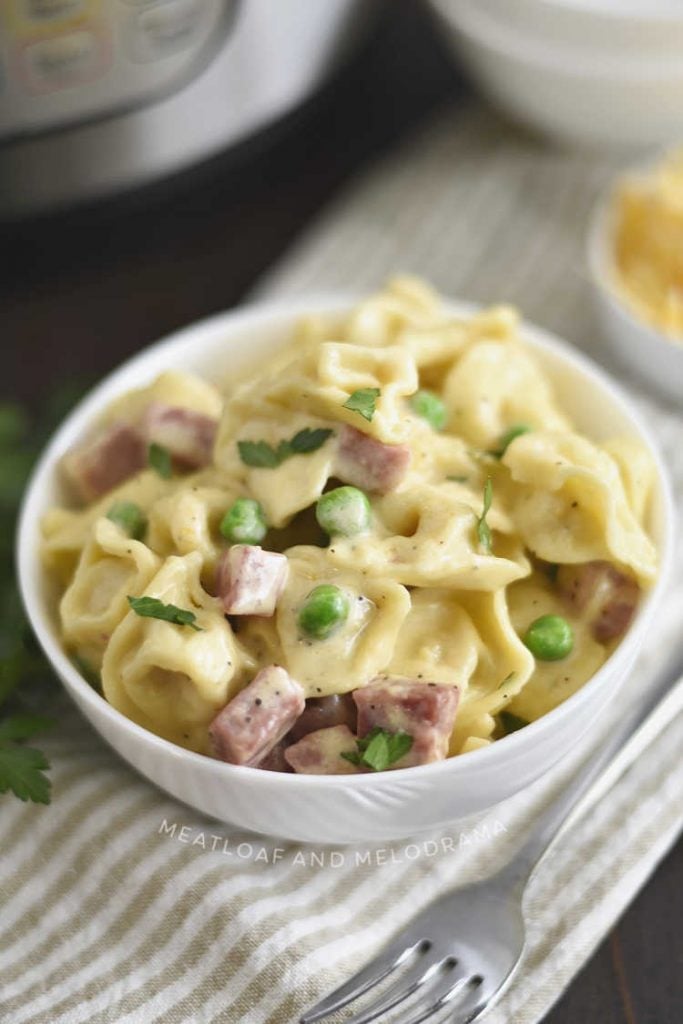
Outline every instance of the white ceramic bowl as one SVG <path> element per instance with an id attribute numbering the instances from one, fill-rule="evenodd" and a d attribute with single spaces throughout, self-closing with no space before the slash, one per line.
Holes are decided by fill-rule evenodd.
<path id="1" fill-rule="evenodd" d="M 683 7 L 679 0 L 513 0 L 450 0 L 450 6 L 474 6 L 492 16 L 501 24 L 556 49 L 598 53 L 604 57 L 615 56 L 640 59 L 644 56 L 653 56 L 661 60 L 668 57 L 679 57 L 683 43 Z"/>
<path id="2" fill-rule="evenodd" d="M 595 313 L 603 339 L 616 360 L 633 374 L 636 380 L 644 383 L 680 408 L 683 401 L 683 342 L 668 338 L 654 327 L 638 317 L 630 308 L 615 286 L 614 251 L 614 229 L 611 189 L 597 201 L 590 221 L 587 239 L 587 261 L 589 268 Z"/>
<path id="3" fill-rule="evenodd" d="M 484 7 L 474 0 L 430 0 L 441 24 L 447 42 L 485 94 L 512 117 L 560 141 L 596 147 L 642 147 L 666 143 L 683 134 L 683 56 L 679 45 L 665 53 L 660 46 L 647 51 L 640 47 L 609 48 L 596 45 L 594 35 L 586 29 L 577 30 L 577 36 L 585 33 L 585 46 L 569 45 L 565 32 L 534 32 L 514 26 L 512 14 L 502 18 L 489 1 Z"/>
<path id="4" fill-rule="evenodd" d="M 313 311 L 340 312 L 353 305 L 349 300 L 325 298 L 252 308 L 220 315 L 190 327 L 141 352 L 103 380 L 68 417 L 47 448 L 36 469 L 25 498 L 18 537 L 18 562 L 22 595 L 35 632 L 52 665 L 80 709 L 111 746 L 135 768 L 166 791 L 203 812 L 249 830 L 312 843 L 342 843 L 391 839 L 414 835 L 490 807 L 536 780 L 584 735 L 608 702 L 613 700 L 644 638 L 662 591 L 664 571 L 657 586 L 644 598 L 632 625 L 616 651 L 592 679 L 563 705 L 530 726 L 482 750 L 438 763 L 384 773 L 350 776 L 299 776 L 234 766 L 186 751 L 142 729 L 114 709 L 83 680 L 61 647 L 56 614 L 56 592 L 39 562 L 40 519 L 48 507 L 64 499 L 58 468 L 59 457 L 85 433 L 95 417 L 111 399 L 170 368 L 186 369 L 216 378 L 267 359 L 287 338 L 300 315 Z M 666 567 L 670 560 L 673 511 L 665 474 L 648 433 L 619 391 L 601 371 L 555 338 L 529 326 L 524 334 L 555 386 L 560 401 L 575 418 L 580 429 L 599 439 L 620 431 L 638 436 L 651 451 L 659 469 L 652 519 L 652 530 Z M 453 303 L 454 313 L 471 314 L 473 307 Z"/>

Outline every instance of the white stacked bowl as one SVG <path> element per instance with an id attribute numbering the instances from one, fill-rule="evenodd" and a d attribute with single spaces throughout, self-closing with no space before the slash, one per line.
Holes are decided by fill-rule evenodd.
<path id="1" fill-rule="evenodd" d="M 514 0 L 430 0 L 449 44 L 483 91 L 512 117 L 563 142 L 595 146 L 642 147 L 668 143 L 683 134 L 683 4 L 669 0 Z"/>

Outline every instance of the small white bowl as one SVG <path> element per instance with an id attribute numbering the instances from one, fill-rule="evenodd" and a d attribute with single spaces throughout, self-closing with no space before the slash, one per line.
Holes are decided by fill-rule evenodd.
<path id="1" fill-rule="evenodd" d="M 636 48 L 615 51 L 587 45 L 581 48 L 567 45 L 562 34 L 547 38 L 513 27 L 510 14 L 506 20 L 494 13 L 490 3 L 484 8 L 472 0 L 429 0 L 443 29 L 446 41 L 484 93 L 510 116 L 561 142 L 599 148 L 639 148 L 666 143 L 683 133 L 683 58 L 679 47 L 665 54 L 660 49 L 647 52 Z"/>
<path id="2" fill-rule="evenodd" d="M 587 261 L 590 274 L 593 302 L 602 337 L 615 359 L 630 372 L 638 383 L 644 383 L 680 408 L 683 404 L 683 343 L 669 338 L 652 325 L 639 318 L 620 294 L 617 286 L 613 253 L 614 222 L 612 205 L 613 185 L 595 204 L 590 221 L 587 239 Z"/>
<path id="3" fill-rule="evenodd" d="M 18 561 L 21 590 L 31 623 L 50 662 L 79 708 L 110 745 L 135 768 L 167 792 L 207 814 L 245 829 L 298 841 L 339 844 L 406 837 L 441 826 L 493 806 L 538 779 L 585 735 L 607 704 L 613 701 L 645 637 L 663 590 L 671 553 L 674 513 L 665 472 L 648 431 L 616 386 L 593 364 L 550 335 L 527 326 L 523 334 L 555 386 L 560 402 L 576 420 L 579 429 L 598 439 L 624 432 L 639 438 L 650 451 L 658 469 L 651 528 L 663 562 L 658 583 L 643 599 L 633 622 L 618 648 L 590 681 L 561 706 L 528 727 L 485 748 L 460 757 L 420 767 L 358 776 L 300 776 L 235 766 L 183 750 L 134 724 L 100 697 L 77 672 L 60 643 L 56 609 L 57 593 L 41 564 L 39 553 L 40 520 L 48 507 L 65 500 L 58 465 L 61 455 L 79 439 L 108 401 L 170 368 L 186 369 L 219 380 L 267 358 L 288 339 L 298 318 L 310 312 L 342 313 L 354 304 L 338 297 L 300 300 L 226 313 L 194 325 L 146 349 L 104 379 L 69 416 L 49 444 L 35 471 L 23 503 L 18 539 Z M 453 313 L 470 316 L 475 307 L 453 302 Z"/>

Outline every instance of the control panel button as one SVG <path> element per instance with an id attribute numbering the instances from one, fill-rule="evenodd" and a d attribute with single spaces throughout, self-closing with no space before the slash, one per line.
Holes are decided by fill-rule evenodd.
<path id="1" fill-rule="evenodd" d="M 23 0 L 25 18 L 40 21 L 45 21 L 62 18 L 82 15 L 86 8 L 86 0 Z"/>
<path id="2" fill-rule="evenodd" d="M 24 72 L 29 90 L 37 92 L 47 92 L 64 88 L 89 81 L 103 73 L 106 63 L 102 45 L 93 32 L 83 29 L 45 39 L 41 39 L 26 46 L 23 52 L 24 62 Z"/>
<path id="3" fill-rule="evenodd" d="M 221 51 L 235 18 L 227 16 L 237 10 L 239 0 L 0 0 L 0 63 L 4 68 L 5 80 L 0 83 L 0 142 L 15 134 L 34 133 L 142 107 L 188 86 Z"/>
<path id="4" fill-rule="evenodd" d="M 139 10 L 134 16 L 131 28 L 131 56 L 134 61 L 141 62 L 157 60 L 192 47 L 201 33 L 206 9 L 203 10 L 200 0 L 165 0 Z"/>

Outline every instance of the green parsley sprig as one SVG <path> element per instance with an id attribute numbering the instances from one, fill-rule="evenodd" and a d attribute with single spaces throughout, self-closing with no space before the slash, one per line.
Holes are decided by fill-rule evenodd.
<path id="1" fill-rule="evenodd" d="M 44 771 L 50 767 L 46 757 L 40 750 L 24 745 L 23 741 L 54 726 L 54 721 L 48 717 L 28 714 L 18 714 L 0 720 L 0 793 L 11 791 L 20 799 L 46 804 L 50 802 L 50 782 Z"/>
<path id="2" fill-rule="evenodd" d="M 288 459 L 296 455 L 303 455 L 311 453 L 320 448 L 334 432 L 330 429 L 324 428 L 304 428 L 298 432 L 290 439 L 280 441 L 278 445 L 274 447 L 264 440 L 254 441 L 245 440 L 237 442 L 240 458 L 245 465 L 255 468 L 276 468 Z"/>
<path id="3" fill-rule="evenodd" d="M 392 733 L 379 727 L 374 727 L 366 736 L 356 740 L 357 751 L 342 752 L 341 756 L 346 760 L 359 767 L 367 767 L 375 771 L 382 771 L 388 769 L 411 750 L 413 743 L 413 736 L 403 731 Z"/>
<path id="4" fill-rule="evenodd" d="M 12 402 L 0 404 L 0 794 L 12 793 L 20 799 L 46 804 L 50 802 L 49 764 L 44 752 L 26 743 L 55 724 L 52 718 L 32 713 L 32 705 L 44 707 L 46 703 L 45 685 L 52 685 L 53 676 L 38 647 L 25 618 L 13 573 L 12 551 L 16 527 L 18 505 L 37 454 L 58 423 L 84 393 L 85 384 L 70 382 L 55 389 L 41 405 L 41 417 L 33 422 L 22 405 Z"/>

